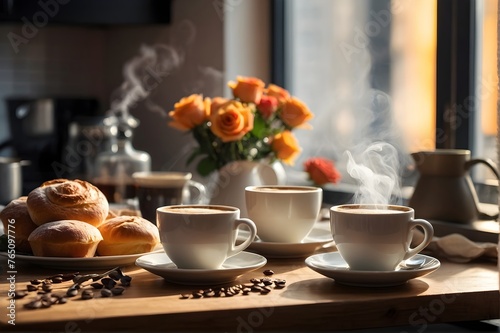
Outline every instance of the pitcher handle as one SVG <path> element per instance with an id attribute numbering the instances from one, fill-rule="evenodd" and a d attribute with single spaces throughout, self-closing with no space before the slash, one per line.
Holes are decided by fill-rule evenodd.
<path id="1" fill-rule="evenodd" d="M 485 159 L 475 158 L 477 159 L 472 159 L 466 162 L 465 163 L 465 167 L 466 171 L 470 170 L 473 166 L 479 164 L 483 164 L 487 166 L 494 174 L 499 182 L 500 180 L 500 175 L 497 168 L 495 163 L 490 159 Z M 496 219 L 500 216 L 499 215 L 498 213 L 494 215 L 490 215 L 486 213 L 482 212 L 479 211 L 479 218 L 484 220 L 485 219 Z"/>
<path id="2" fill-rule="evenodd" d="M 260 163 L 258 167 L 258 171 L 259 177 L 263 185 L 284 185 L 286 182 L 286 173 L 280 162 L 275 162 L 271 164 L 264 163 Z"/>

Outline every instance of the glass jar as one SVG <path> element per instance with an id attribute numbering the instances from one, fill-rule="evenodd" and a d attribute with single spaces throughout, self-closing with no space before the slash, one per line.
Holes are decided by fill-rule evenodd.
<path id="1" fill-rule="evenodd" d="M 137 119 L 131 116 L 121 117 L 112 116 L 105 119 L 105 122 L 110 126 L 112 134 L 114 132 L 114 139 L 109 150 L 101 152 L 96 158 L 94 183 L 105 195 L 110 203 L 129 204 L 135 200 L 136 194 L 134 182 L 132 176 L 133 172 L 147 171 L 151 171 L 151 157 L 147 152 L 136 150 L 132 144 L 133 131 L 138 125 Z"/>

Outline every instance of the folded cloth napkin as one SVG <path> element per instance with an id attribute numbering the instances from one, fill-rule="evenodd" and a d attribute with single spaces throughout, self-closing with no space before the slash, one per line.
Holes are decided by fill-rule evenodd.
<path id="1" fill-rule="evenodd" d="M 498 251 L 497 244 L 493 243 L 484 243 L 474 242 L 462 235 L 457 233 L 453 233 L 442 237 L 434 237 L 430 244 L 425 248 L 424 253 L 430 252 L 429 253 L 437 257 L 445 258 L 451 261 L 461 263 L 469 262 L 480 257 L 496 261 L 498 257 Z M 424 236 L 420 230 L 414 229 L 413 233 L 412 246 L 419 243 L 423 240 Z"/>

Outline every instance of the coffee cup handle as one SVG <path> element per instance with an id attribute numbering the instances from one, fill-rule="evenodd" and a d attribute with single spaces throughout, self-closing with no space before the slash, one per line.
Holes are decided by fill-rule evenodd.
<path id="1" fill-rule="evenodd" d="M 190 204 L 195 204 L 206 203 L 208 198 L 206 193 L 206 189 L 204 185 L 198 182 L 191 180 L 190 179 L 187 183 L 187 187 L 195 188 L 197 192 L 198 192 L 196 196 L 189 196 L 189 200 L 185 200 Z"/>
<path id="2" fill-rule="evenodd" d="M 234 239 L 231 247 L 228 252 L 228 257 L 234 256 L 235 255 L 241 252 L 247 248 L 254 240 L 256 236 L 257 232 L 257 230 L 256 226 L 252 220 L 245 218 L 235 219 L 234 229 L 237 230 L 240 226 L 245 225 L 249 228 L 250 234 L 248 238 L 240 244 L 236 245 L 235 246 L 236 239 Z M 237 235 L 236 231 L 234 235 Z"/>
<path id="3" fill-rule="evenodd" d="M 432 226 L 428 221 L 421 219 L 414 219 L 409 222 L 410 226 L 409 230 L 410 232 L 416 227 L 421 227 L 424 232 L 424 238 L 422 242 L 418 245 L 413 248 L 409 248 L 403 260 L 405 260 L 417 254 L 421 251 L 430 243 L 432 239 L 434 234 L 434 230 Z"/>

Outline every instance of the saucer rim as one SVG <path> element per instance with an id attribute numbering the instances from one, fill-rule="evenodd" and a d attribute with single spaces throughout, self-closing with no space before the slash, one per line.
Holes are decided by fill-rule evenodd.
<path id="1" fill-rule="evenodd" d="M 316 272 L 334 280 L 340 284 L 353 286 L 370 287 L 383 287 L 394 286 L 403 284 L 412 279 L 422 277 L 435 271 L 441 266 L 441 262 L 436 258 L 428 255 L 416 254 L 415 257 L 424 257 L 429 259 L 430 266 L 424 266 L 419 268 L 408 270 L 376 271 L 370 271 L 350 270 L 347 264 L 338 251 L 322 253 L 311 255 L 304 260 L 306 266 Z M 322 256 L 333 256 L 341 260 L 345 263 L 343 266 L 333 264 L 328 267 L 315 265 L 313 261 Z M 379 278 L 375 281 L 368 279 L 360 283 L 356 277 L 366 277 Z"/>
<path id="2" fill-rule="evenodd" d="M 152 265 L 141 265 L 140 259 L 146 257 L 144 256 L 136 260 L 136 266 L 137 266 L 152 274 L 156 275 L 171 283 L 183 285 L 214 285 L 230 283 L 232 282 L 242 275 L 253 271 L 259 269 L 267 264 L 267 258 L 261 255 L 251 252 L 243 251 L 228 259 L 244 254 L 253 256 L 259 260 L 255 264 L 233 268 L 225 269 L 180 269 L 175 266 L 168 257 L 165 252 L 153 254 L 156 255 L 161 255 L 166 257 L 174 267 L 162 268 Z"/>

